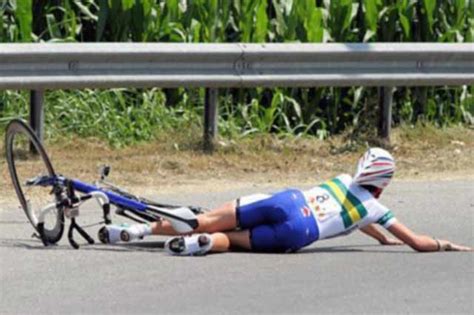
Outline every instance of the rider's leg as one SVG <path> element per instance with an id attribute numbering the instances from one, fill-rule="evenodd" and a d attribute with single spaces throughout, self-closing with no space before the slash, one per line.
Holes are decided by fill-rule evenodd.
<path id="1" fill-rule="evenodd" d="M 225 233 L 228 238 L 229 239 L 232 246 L 247 250 L 251 250 L 250 230 L 243 230 L 241 231 L 233 231 L 227 232 Z"/>
<path id="2" fill-rule="evenodd" d="M 210 251 L 215 252 L 224 252 L 229 251 L 231 246 L 249 250 L 251 249 L 250 240 L 250 234 L 248 230 L 242 231 L 234 231 L 222 233 L 223 232 L 218 232 L 211 234 L 212 242 L 212 246 Z"/>
<path id="3" fill-rule="evenodd" d="M 236 205 L 234 200 L 225 204 L 211 211 L 197 216 L 199 225 L 192 233 L 200 233 L 205 232 L 210 233 L 226 231 L 235 229 L 237 225 L 236 214 Z M 152 234 L 157 235 L 176 235 L 181 234 L 176 232 L 172 225 L 166 219 L 161 221 L 158 221 L 151 224 Z"/>
<path id="4" fill-rule="evenodd" d="M 244 211 L 245 213 L 243 218 L 246 224 L 246 228 L 264 223 L 266 217 L 264 214 L 266 208 L 271 210 L 272 207 L 268 207 L 265 202 L 263 204 L 258 202 L 269 199 L 270 195 L 264 194 L 256 194 L 248 196 L 242 197 L 236 200 L 223 204 L 222 206 L 204 214 L 197 216 L 198 220 L 198 226 L 192 233 L 209 233 L 229 231 L 234 230 L 240 222 L 237 217 L 237 204 L 239 204 L 239 210 L 243 206 L 245 207 Z M 152 223 L 152 234 L 159 235 L 179 235 L 169 221 L 164 220 Z"/>

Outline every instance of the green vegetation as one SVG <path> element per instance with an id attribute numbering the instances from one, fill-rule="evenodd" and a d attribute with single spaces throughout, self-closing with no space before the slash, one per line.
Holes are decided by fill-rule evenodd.
<path id="1" fill-rule="evenodd" d="M 336 1 L 318 0 L 165 0 L 60 0 L 0 0 L 0 42 L 34 41 L 61 42 L 126 41 L 149 42 L 397 42 L 405 41 L 472 42 L 474 38 L 474 0 L 403 0 L 399 1 L 379 0 L 340 0 Z M 228 137 L 270 132 L 279 134 L 308 135 L 324 138 L 331 134 L 348 131 L 356 137 L 361 133 L 372 133 L 379 99 L 377 89 L 360 87 L 346 88 L 325 88 L 245 89 L 224 89 L 220 91 L 220 133 Z M 129 89 L 70 91 L 49 91 L 46 100 L 46 120 L 51 134 L 70 132 L 85 136 L 100 136 L 117 145 L 152 139 L 157 132 L 179 129 L 191 132 L 200 127 L 203 108 L 203 89 Z M 453 88 L 441 87 L 417 88 L 399 88 L 395 91 L 393 114 L 395 124 L 429 121 L 440 126 L 459 123 L 474 124 L 474 86 Z M 9 91 L 0 93 L 0 125 L 15 115 L 26 115 L 28 94 Z"/>
<path id="2" fill-rule="evenodd" d="M 202 113 L 199 109 L 204 107 L 202 105 L 195 108 L 190 104 L 197 100 L 203 99 L 199 96 L 193 96 L 193 90 L 185 95 L 191 98 L 177 106 L 164 106 L 164 93 L 159 89 L 140 90 L 112 89 L 114 90 L 52 91 L 45 94 L 45 119 L 48 127 L 46 131 L 48 137 L 73 133 L 83 137 L 100 137 L 105 139 L 114 146 L 119 146 L 152 139 L 159 132 L 168 132 L 181 129 L 184 134 L 196 132 Z M 0 119 L 0 125 L 5 125 L 12 117 L 19 117 L 28 118 L 29 96 L 27 92 L 20 93 L 11 91 L 0 94 L 0 103 L 2 115 Z"/>

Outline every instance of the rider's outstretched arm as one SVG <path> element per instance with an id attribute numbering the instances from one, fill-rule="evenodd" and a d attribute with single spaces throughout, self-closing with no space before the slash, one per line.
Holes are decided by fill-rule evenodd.
<path id="1" fill-rule="evenodd" d="M 368 224 L 368 225 L 362 228 L 360 228 L 361 231 L 367 235 L 377 240 L 380 244 L 385 245 L 400 245 L 404 244 L 403 242 L 397 239 L 390 238 L 388 237 L 384 234 L 373 224 Z"/>
<path id="2" fill-rule="evenodd" d="M 411 247 L 415 250 L 421 252 L 444 251 L 472 251 L 472 249 L 468 247 L 455 244 L 450 242 L 446 240 L 439 240 L 429 236 L 421 235 L 416 234 L 400 222 L 396 222 L 387 228 L 393 235 Z"/>

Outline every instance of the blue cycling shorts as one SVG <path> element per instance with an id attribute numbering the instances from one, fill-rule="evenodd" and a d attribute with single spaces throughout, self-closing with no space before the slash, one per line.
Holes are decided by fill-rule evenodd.
<path id="1" fill-rule="evenodd" d="M 304 196 L 300 190 L 293 189 L 289 189 L 270 195 L 254 195 L 237 199 L 237 205 L 236 212 L 238 224 L 241 229 L 249 229 L 250 235 L 252 250 L 263 252 L 289 252 L 296 251 L 305 246 L 317 240 L 319 236 L 319 232 L 316 221 L 310 208 L 307 204 Z"/>

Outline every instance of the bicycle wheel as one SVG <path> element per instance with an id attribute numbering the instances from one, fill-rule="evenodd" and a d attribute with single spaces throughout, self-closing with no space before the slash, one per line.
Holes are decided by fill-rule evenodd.
<path id="1" fill-rule="evenodd" d="M 44 184 L 46 179 L 56 177 L 54 170 L 48 157 L 44 149 L 32 129 L 25 123 L 18 119 L 14 119 L 8 124 L 5 137 L 6 155 L 9 170 L 13 185 L 21 205 L 28 219 L 37 232 L 38 230 L 39 217 L 42 209 L 49 205 L 50 210 L 44 216 L 43 242 L 52 244 L 57 242 L 61 238 L 64 228 L 64 215 L 62 209 L 56 206 L 60 196 L 62 188 L 57 186 L 57 184 Z M 44 179 L 41 185 L 38 179 Z"/>

